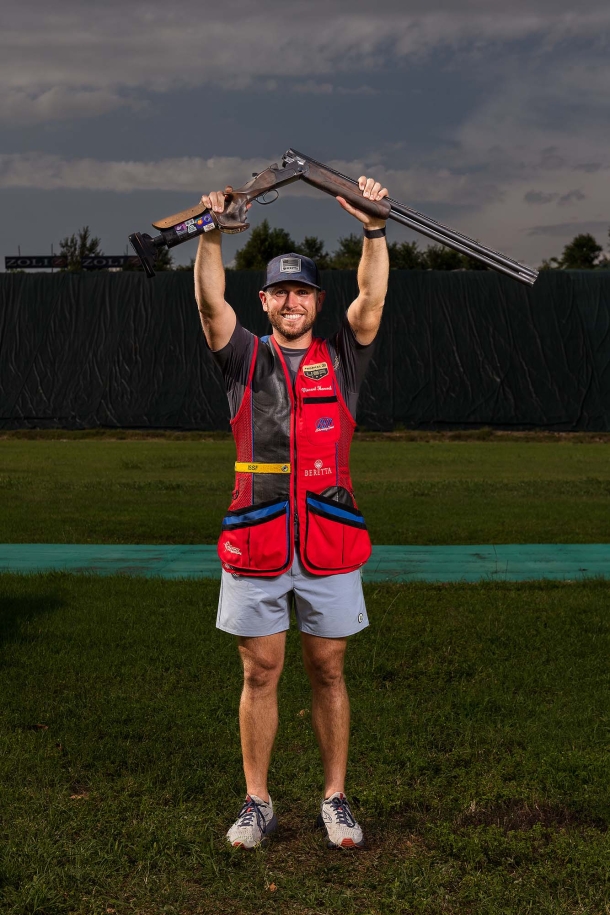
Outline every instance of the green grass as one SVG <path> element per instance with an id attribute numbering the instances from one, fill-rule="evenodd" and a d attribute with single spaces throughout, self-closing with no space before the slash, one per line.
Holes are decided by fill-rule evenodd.
<path id="1" fill-rule="evenodd" d="M 248 854 L 225 848 L 224 833 L 239 808 L 243 791 L 236 715 L 241 676 L 233 639 L 214 629 L 217 586 L 214 582 L 172 582 L 50 574 L 30 577 L 0 576 L 0 909 L 4 915 L 211 913 L 293 913 L 521 915 L 525 912 L 593 915 L 610 912 L 610 784 L 608 669 L 609 640 L 608 587 L 605 583 L 368 586 L 367 599 L 372 627 L 351 641 L 346 668 L 353 710 L 349 789 L 369 839 L 369 850 L 358 855 L 328 852 L 312 826 L 321 792 L 321 768 L 310 725 L 310 701 L 295 632 L 291 633 L 281 691 L 281 724 L 270 778 L 282 833 L 269 849 Z"/>
<path id="2" fill-rule="evenodd" d="M 517 440 L 472 441 L 359 440 L 353 446 L 353 475 L 358 501 L 365 515 L 375 544 L 442 544 L 548 542 L 609 542 L 610 534 L 610 443 Z M 111 440 L 72 435 L 66 440 L 7 438 L 0 441 L 0 542 L 113 543 L 215 543 L 233 484 L 234 445 L 227 438 Z"/>
<path id="3" fill-rule="evenodd" d="M 270 778 L 282 833 L 268 850 L 245 854 L 226 848 L 223 835 L 239 808 L 243 794 L 237 715 L 241 676 L 233 639 L 214 629 L 218 583 L 54 575 L 0 576 L 0 912 L 4 915 L 272 915 L 393 915 L 608 915 L 610 911 L 610 712 L 608 663 L 610 587 L 607 582 L 452 585 L 370 585 L 365 589 L 372 626 L 350 642 L 346 669 L 353 714 L 348 788 L 369 841 L 369 850 L 357 855 L 329 852 L 312 828 L 322 787 L 320 762 L 310 726 L 310 699 L 295 632 L 291 633 L 281 691 L 281 725 Z M 353 466 L 356 491 L 375 543 L 609 542 L 610 441 L 491 436 L 480 432 L 459 441 L 414 434 L 355 442 Z M 233 445 L 224 436 L 135 435 L 116 442 L 104 434 L 40 433 L 4 436 L 0 442 L 0 542 L 214 542 L 232 487 Z"/>

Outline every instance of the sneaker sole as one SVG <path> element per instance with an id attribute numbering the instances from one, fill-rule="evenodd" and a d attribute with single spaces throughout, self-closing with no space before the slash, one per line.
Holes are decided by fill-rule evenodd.
<path id="1" fill-rule="evenodd" d="M 332 849 L 363 849 L 365 846 L 365 842 L 364 838 L 360 843 L 355 843 L 352 839 L 348 838 L 343 839 L 341 843 L 337 844 L 330 839 L 326 825 L 321 814 L 319 814 L 316 821 L 316 828 L 323 829 L 326 834 L 326 840 L 327 848 Z"/>

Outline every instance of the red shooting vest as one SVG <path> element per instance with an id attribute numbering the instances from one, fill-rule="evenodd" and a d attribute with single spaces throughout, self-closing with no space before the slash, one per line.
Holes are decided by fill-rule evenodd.
<path id="1" fill-rule="evenodd" d="M 276 576 L 290 568 L 295 550 L 295 512 L 298 518 L 300 558 L 306 569 L 315 575 L 330 575 L 352 571 L 362 566 L 371 555 L 371 543 L 363 517 L 355 503 L 349 471 L 349 451 L 355 424 L 340 392 L 328 347 L 324 340 L 315 337 L 303 358 L 293 387 L 281 350 L 273 337 L 255 338 L 247 386 L 239 410 L 231 424 L 237 451 L 237 462 L 250 465 L 245 471 L 237 471 L 232 501 L 224 519 L 217 551 L 225 570 L 241 575 Z M 256 472 L 256 465 L 276 465 L 277 473 Z"/>

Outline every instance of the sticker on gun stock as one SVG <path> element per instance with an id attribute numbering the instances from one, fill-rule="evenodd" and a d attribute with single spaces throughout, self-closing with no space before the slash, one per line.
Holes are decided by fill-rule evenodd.
<path id="1" fill-rule="evenodd" d="M 204 233 L 215 228 L 214 222 L 210 214 L 207 213 L 200 217 L 196 220 L 195 224 L 198 229 L 203 229 Z"/>

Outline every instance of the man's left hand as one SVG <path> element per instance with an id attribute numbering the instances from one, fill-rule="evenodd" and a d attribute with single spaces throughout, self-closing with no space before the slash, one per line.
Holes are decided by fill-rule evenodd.
<path id="1" fill-rule="evenodd" d="M 385 226 L 385 220 L 370 215 L 354 207 L 345 200 L 345 198 L 338 196 L 336 199 L 345 210 L 363 223 L 365 228 L 371 230 L 382 228 Z M 380 183 L 369 177 L 361 176 L 358 180 L 358 185 L 364 197 L 373 201 L 377 201 L 388 195 L 388 190 L 380 185 Z"/>

